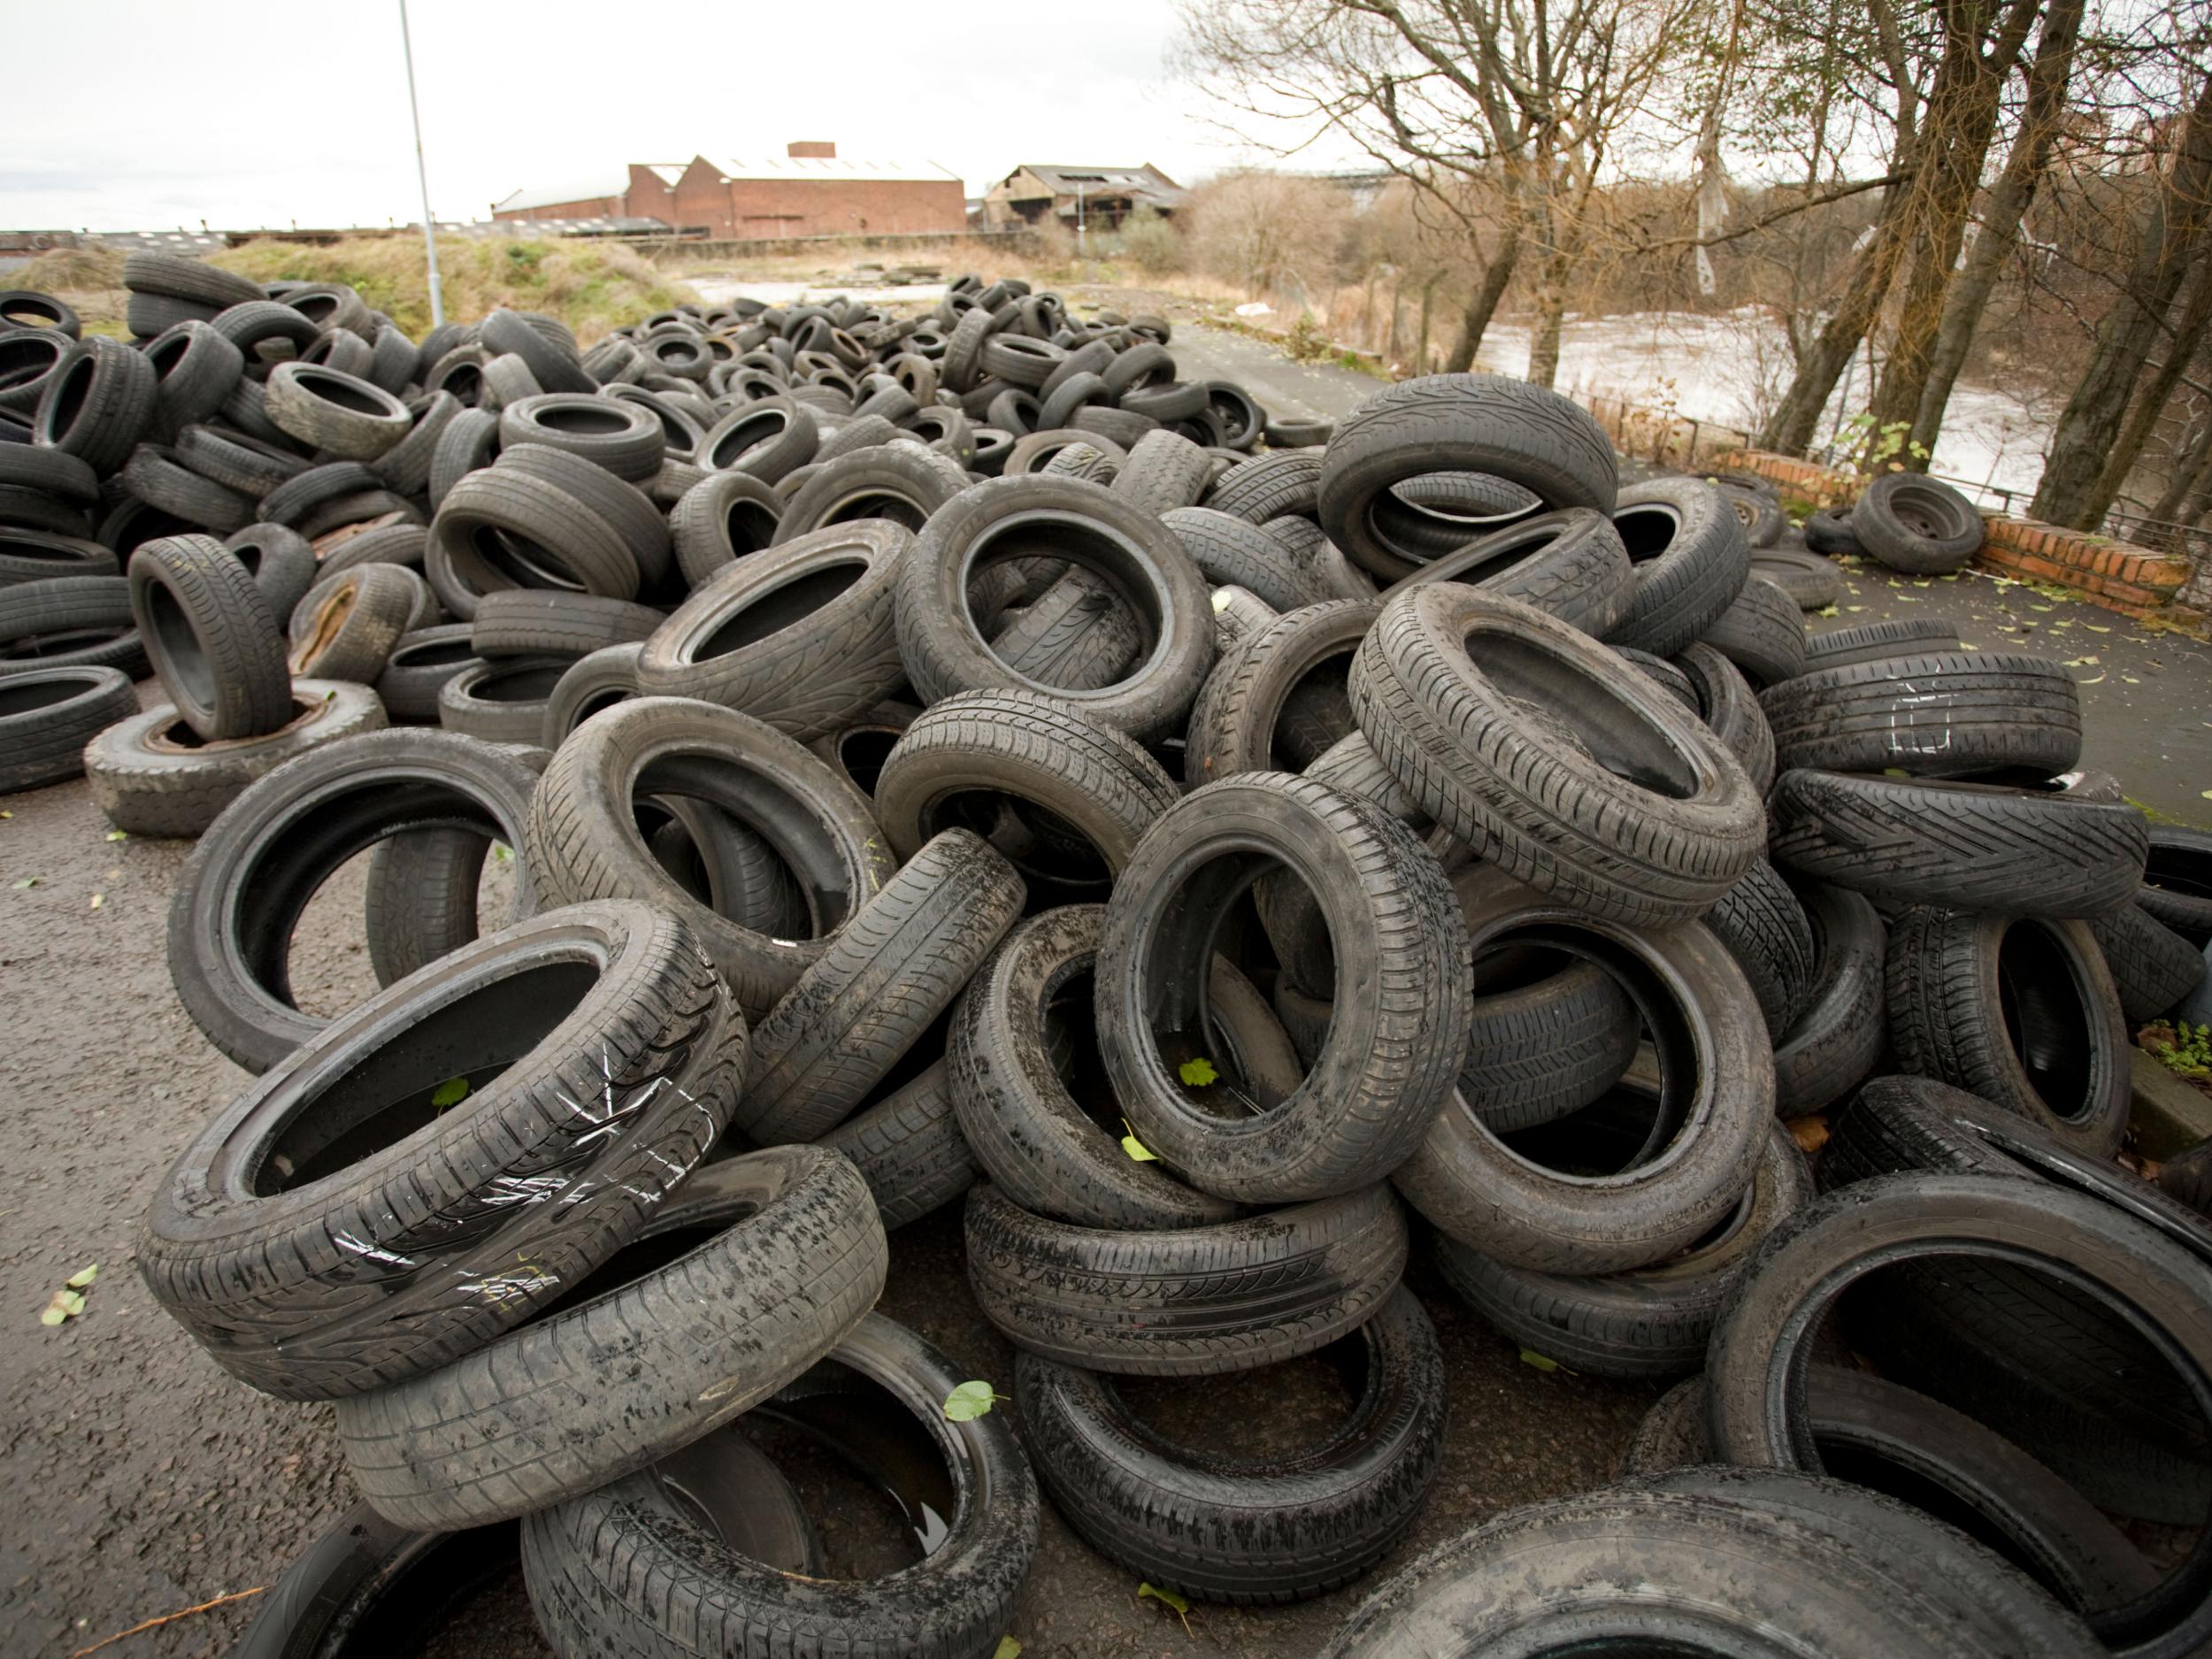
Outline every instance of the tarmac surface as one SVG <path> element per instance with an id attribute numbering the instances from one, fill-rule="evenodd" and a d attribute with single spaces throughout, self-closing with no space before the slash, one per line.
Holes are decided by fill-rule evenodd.
<path id="1" fill-rule="evenodd" d="M 276 1402 L 231 1381 L 153 1303 L 133 1268 L 133 1236 L 151 1190 L 181 1146 L 249 1080 L 203 1040 L 175 1000 L 164 953 L 169 896 L 189 843 L 109 838 L 110 827 L 79 780 L 0 801 L 0 1100 L 11 1147 L 0 1212 L 0 1416 L 6 1515 L 0 1524 L 0 1659 L 69 1655 L 141 1622 L 268 1583 L 355 1501 L 324 1408 Z M 2039 649 L 2076 662 L 2090 729 L 2085 763 L 2117 772 L 2131 795 L 2165 816 L 2212 824 L 2212 650 L 2194 641 L 2150 633 L 2095 607 L 1976 577 L 1922 587 L 1859 572 L 1831 626 L 1932 611 L 1955 618 L 1970 645 Z M 1455 1301 L 1417 1249 L 1409 1281 L 1438 1325 L 1451 1380 L 1451 1427 L 1441 1474 L 1419 1522 L 1379 1573 L 1507 1507 L 1605 1484 L 1657 1388 L 1540 1370 Z M 1071 1533 L 1046 1506 L 1042 1544 L 1011 1630 L 1030 1656 L 1292 1655 L 1316 1650 L 1374 1580 L 1291 1609 L 1192 1609 L 1189 1627 Z M 1310 1360 L 1266 1373 L 1133 1389 L 1149 1421 L 1196 1444 L 1252 1451 L 1293 1444 L 1347 1405 L 1326 1367 Z M 946 1350 L 964 1374 L 1008 1384 L 1012 1352 L 982 1319 L 964 1285 L 956 1207 L 895 1234 L 885 1310 Z M 1177 333 L 1175 349 L 1193 375 L 1232 374 L 1286 413 L 1339 416 L 1379 388 L 1370 377 L 1286 362 L 1263 344 L 1195 328 Z M 332 1013 L 373 988 L 362 949 L 358 865 L 339 873 L 311 908 L 296 939 L 294 976 L 308 1005 Z M 488 1591 L 429 1651 L 443 1659 L 543 1654 L 514 1578 Z M 899 1559 L 900 1540 L 865 1504 L 841 1499 L 836 1476 L 802 1471 L 801 1491 L 818 1499 L 832 1565 Z M 101 1650 L 119 1658 L 225 1654 L 254 1610 L 250 1600 L 185 1617 Z M 63 1279 L 92 1263 L 101 1269 L 82 1317 L 50 1329 L 37 1317 Z"/>

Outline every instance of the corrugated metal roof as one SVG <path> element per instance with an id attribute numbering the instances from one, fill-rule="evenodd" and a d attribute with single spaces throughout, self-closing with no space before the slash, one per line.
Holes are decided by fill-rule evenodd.
<path id="1" fill-rule="evenodd" d="M 810 180 L 827 182 L 880 181 L 959 181 L 960 175 L 934 162 L 912 159 L 871 159 L 843 157 L 771 157 L 718 161 L 724 178 L 733 180 Z"/>
<path id="2" fill-rule="evenodd" d="M 1108 192 L 1148 194 L 1156 200 L 1179 201 L 1185 193 L 1172 179 L 1148 163 L 1138 166 L 1069 164 L 1024 164 L 1014 172 L 1028 172 L 1056 195 L 1073 195 L 1079 184 L 1086 194 Z"/>
<path id="3" fill-rule="evenodd" d="M 685 172 L 689 163 L 670 164 L 641 164 L 668 187 L 672 188 Z"/>
<path id="4" fill-rule="evenodd" d="M 519 188 L 493 205 L 494 212 L 518 211 L 605 198 L 621 198 L 626 195 L 630 182 L 626 166 L 580 179 L 573 179 L 553 187 Z"/>

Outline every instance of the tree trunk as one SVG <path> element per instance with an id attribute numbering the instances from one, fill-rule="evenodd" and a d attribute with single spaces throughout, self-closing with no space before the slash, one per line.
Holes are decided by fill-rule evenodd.
<path id="1" fill-rule="evenodd" d="M 2185 456 L 2177 457 L 2166 488 L 2147 515 L 2152 518 L 2187 524 L 2184 510 L 2193 497 L 2212 493 L 2212 411 L 2208 411 L 2202 428 Z"/>
<path id="2" fill-rule="evenodd" d="M 2100 323 L 2089 360 L 2058 425 L 2029 515 L 2053 525 L 2093 530 L 2110 496 L 2100 497 L 2100 480 L 2139 377 L 2193 256 L 2204 244 L 2208 209 L 2212 209 L 2212 76 L 2207 77 L 2196 104 L 2185 119 L 2167 174 L 2145 219 L 2132 265 L 2114 303 Z"/>
<path id="3" fill-rule="evenodd" d="M 1572 250 L 1561 245 L 1548 256 L 1539 296 L 1538 315 L 1532 334 L 1526 380 L 1532 384 L 1550 388 L 1555 381 L 1560 354 L 1568 278 L 1572 269 Z"/>
<path id="4" fill-rule="evenodd" d="M 2029 81 L 2022 125 L 2000 179 L 1991 192 L 1972 253 L 1953 285 L 1933 345 L 1909 440 L 1932 456 L 1948 399 L 2004 263 L 2016 247 L 2022 222 L 2047 167 L 2056 135 L 2066 114 L 2066 96 L 2085 0 L 2051 0 Z"/>
<path id="5" fill-rule="evenodd" d="M 1463 312 L 1461 336 L 1444 365 L 1444 373 L 1457 373 L 1471 370 L 1484 335 L 1514 273 L 1519 250 L 1518 224 L 1509 223 L 1500 245 L 1485 269 L 1483 278 L 1467 301 Z"/>
<path id="6" fill-rule="evenodd" d="M 2166 348 L 2162 361 L 2137 396 L 2131 411 L 2110 452 L 2083 512 L 2101 520 L 2120 491 L 2212 320 L 2212 259 L 2200 256 L 2196 283 Z"/>
<path id="7" fill-rule="evenodd" d="M 1433 295 L 1438 278 L 1432 273 L 1424 283 L 1421 291 L 1416 373 L 1425 376 L 1429 372 L 1429 348 Z"/>
<path id="8" fill-rule="evenodd" d="M 1924 165 L 1912 252 L 1896 328 L 1870 410 L 1877 431 L 1909 427 L 1916 421 L 1934 345 L 1999 111 L 2000 96 L 2038 10 L 2038 0 L 2014 0 L 1992 40 L 1985 40 L 1991 18 L 1978 12 L 1970 18 L 1947 9 L 1944 60 L 1936 77 L 1942 96 L 1932 98 L 1920 128 Z M 1924 463 L 1901 443 L 1896 458 L 1908 467 Z"/>

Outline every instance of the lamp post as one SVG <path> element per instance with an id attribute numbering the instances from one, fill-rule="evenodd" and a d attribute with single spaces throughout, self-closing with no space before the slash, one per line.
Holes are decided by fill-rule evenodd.
<path id="1" fill-rule="evenodd" d="M 411 117 L 416 145 L 419 180 L 422 201 L 426 255 L 428 291 L 433 327 L 443 325 L 442 289 L 434 239 L 434 226 L 426 184 L 426 172 L 420 134 L 419 115 L 412 60 L 406 0 L 399 0 L 399 12 L 410 98 Z"/>

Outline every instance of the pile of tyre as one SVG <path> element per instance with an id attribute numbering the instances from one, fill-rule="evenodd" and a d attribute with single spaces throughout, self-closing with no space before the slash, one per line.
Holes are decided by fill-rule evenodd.
<path id="1" fill-rule="evenodd" d="M 344 292 L 277 295 L 317 331 L 257 334 L 188 450 L 254 456 L 242 531 L 119 491 L 131 607 L 92 650 L 144 650 L 172 702 L 92 738 L 85 768 L 126 828 L 198 835 L 169 918 L 176 993 L 204 1033 L 259 1079 L 185 1149 L 150 1207 L 139 1259 L 157 1298 L 233 1375 L 278 1398 L 328 1401 L 365 1506 L 288 1574 L 254 1639 L 346 1629 L 418 1570 L 520 1555 L 534 1611 L 557 1653 L 991 1654 L 1037 1544 L 1039 1486 L 1089 1542 L 1155 1586 L 1231 1603 L 1284 1603 L 1343 1586 L 1382 1560 L 1415 1522 L 1441 1466 L 1449 1384 L 1429 1317 L 1402 1279 L 1415 1246 L 1508 1339 L 1578 1371 L 1694 1379 L 1661 1402 L 1629 1487 L 1485 1527 L 1382 1590 L 1340 1650 L 1402 1653 L 1439 1630 L 1547 1632 L 1517 1651 L 1660 1632 L 1683 1651 L 2189 1652 L 2212 1634 L 2212 1543 L 2162 1572 L 2119 1524 L 2200 1528 L 2212 1493 L 2212 1250 L 2203 1222 L 2112 1162 L 2127 1111 L 2124 997 L 2168 1007 L 2198 980 L 2156 942 L 2147 826 L 2080 757 L 2079 706 L 2062 667 L 1893 623 L 1807 638 L 1798 600 L 1762 578 L 1731 496 L 1694 478 L 1621 488 L 1603 432 L 1553 393 L 1481 375 L 1431 376 L 1380 392 L 1333 433 L 1275 426 L 1238 391 L 1180 380 L 1159 319 L 1073 320 L 1053 296 L 963 280 L 933 317 L 895 321 L 853 304 L 663 313 L 580 353 L 549 319 L 502 312 L 400 356 Z M 1149 1429 L 1115 1379 L 1204 1379 L 1312 1356 L 1336 1363 L 1357 1406 L 1318 1443 L 1235 1462 Z M 1018 1351 L 1009 1411 L 963 1394 L 953 1362 L 873 1311 L 893 1230 L 958 1200 L 974 1301 Z M 825 1578 L 814 1529 L 758 1440 L 780 1425 L 826 1440 L 885 1480 L 915 1524 L 919 1561 L 874 1579 Z M 384 990 L 330 1020 L 296 1006 L 287 958 L 308 900 L 366 851 L 362 940 Z M 24 449 L 56 455 L 118 409 L 113 351 L 62 349 Z M 273 648 L 290 674 L 288 726 L 211 738 L 187 715 L 236 708 Z M 512 859 L 509 925 L 479 936 L 480 875 L 495 847 Z M 1832 1139 L 1810 1168 L 1791 1120 L 1820 1118 Z"/>

